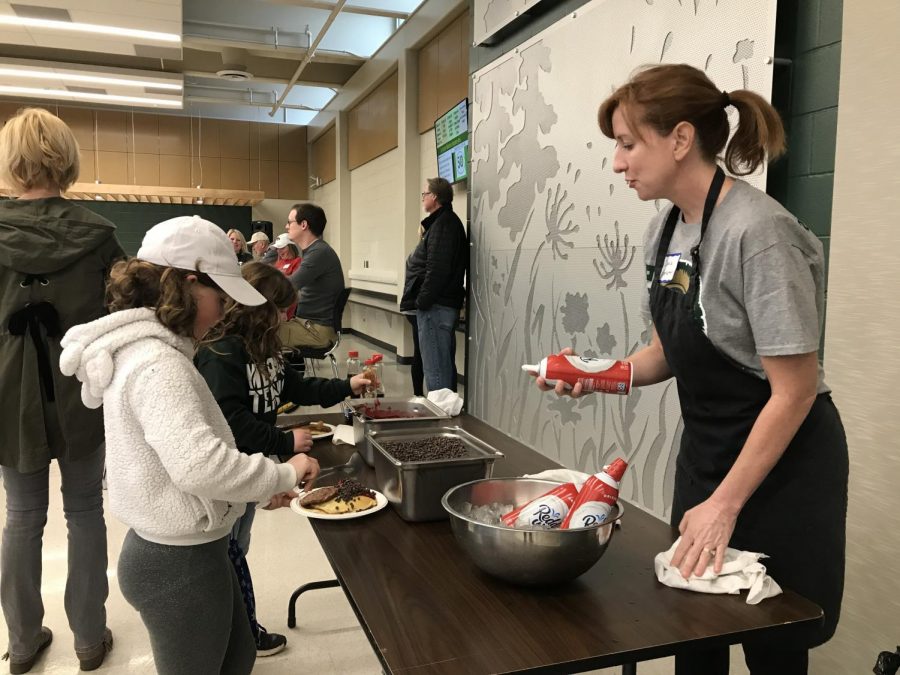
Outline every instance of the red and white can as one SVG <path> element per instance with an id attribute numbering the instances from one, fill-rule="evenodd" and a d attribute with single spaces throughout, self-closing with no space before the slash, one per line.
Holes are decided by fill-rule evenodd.
<path id="1" fill-rule="evenodd" d="M 587 527 L 604 523 L 618 500 L 619 488 L 619 483 L 627 467 L 627 463 L 622 459 L 616 459 L 607 469 L 588 478 L 580 491 L 576 500 L 572 505 L 567 516 L 562 522 L 561 529 L 567 529 Z"/>
<path id="2" fill-rule="evenodd" d="M 631 390 L 633 378 L 633 368 L 630 362 L 616 360 L 556 354 L 546 357 L 536 365 L 523 365 L 522 370 L 540 375 L 551 387 L 561 380 L 569 390 L 580 382 L 584 392 L 594 392 L 627 395 Z"/>
<path id="3" fill-rule="evenodd" d="M 554 529 L 559 527 L 568 513 L 578 494 L 578 490 L 573 483 L 566 483 L 558 486 L 545 494 L 502 516 L 501 521 L 509 527 Z"/>

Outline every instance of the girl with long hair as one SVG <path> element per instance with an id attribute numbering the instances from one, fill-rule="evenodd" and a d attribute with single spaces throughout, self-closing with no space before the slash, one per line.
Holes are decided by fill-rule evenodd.
<path id="1" fill-rule="evenodd" d="M 275 425 L 278 409 L 284 402 L 327 407 L 338 403 L 348 396 L 361 394 L 369 380 L 357 375 L 349 380 L 339 379 L 306 378 L 284 362 L 278 329 L 289 306 L 296 302 L 296 292 L 287 277 L 272 266 L 256 262 L 242 265 L 242 277 L 267 300 L 259 306 L 245 305 L 226 299 L 223 320 L 205 336 L 194 361 L 218 402 L 236 440 L 238 449 L 247 454 L 286 455 L 308 452 L 312 446 L 312 437 L 307 429 L 280 430 Z M 246 561 L 256 504 L 249 503 L 232 530 L 230 555 L 244 586 L 244 598 L 257 646 L 257 656 L 267 656 L 281 651 L 287 642 L 283 635 L 268 632 L 257 623 L 250 576 Z"/>

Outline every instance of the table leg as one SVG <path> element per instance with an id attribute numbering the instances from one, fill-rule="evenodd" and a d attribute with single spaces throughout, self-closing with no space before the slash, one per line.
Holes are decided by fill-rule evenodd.
<path id="1" fill-rule="evenodd" d="M 294 591 L 289 600 L 288 617 L 287 623 L 289 628 L 294 628 L 296 625 L 296 611 L 295 607 L 298 597 L 305 592 L 311 590 L 340 587 L 340 582 L 336 579 L 333 580 L 310 582 L 299 587 Z"/>
<path id="2" fill-rule="evenodd" d="M 634 662 L 630 663 L 626 663 L 622 665 L 622 675 L 637 675 L 637 664 Z"/>

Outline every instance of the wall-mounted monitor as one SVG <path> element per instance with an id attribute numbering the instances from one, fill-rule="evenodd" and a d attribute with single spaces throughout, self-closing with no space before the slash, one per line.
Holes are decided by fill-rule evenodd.
<path id="1" fill-rule="evenodd" d="M 447 180 L 452 184 L 464 180 L 468 177 L 468 170 L 470 157 L 469 142 L 468 107 L 468 99 L 464 99 L 438 118 L 435 123 L 435 137 L 437 153 L 438 175 Z"/>

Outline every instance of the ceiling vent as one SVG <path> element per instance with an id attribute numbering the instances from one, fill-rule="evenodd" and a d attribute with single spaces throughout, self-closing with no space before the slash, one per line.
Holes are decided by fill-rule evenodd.
<path id="1" fill-rule="evenodd" d="M 222 68 L 215 73 L 220 78 L 232 81 L 245 81 L 253 79 L 253 75 L 246 67 L 247 55 L 244 50 L 235 48 L 222 48 Z"/>
<path id="2" fill-rule="evenodd" d="M 253 79 L 253 75 L 248 71 L 233 67 L 221 69 L 215 73 L 220 78 L 232 81 L 245 81 Z"/>

